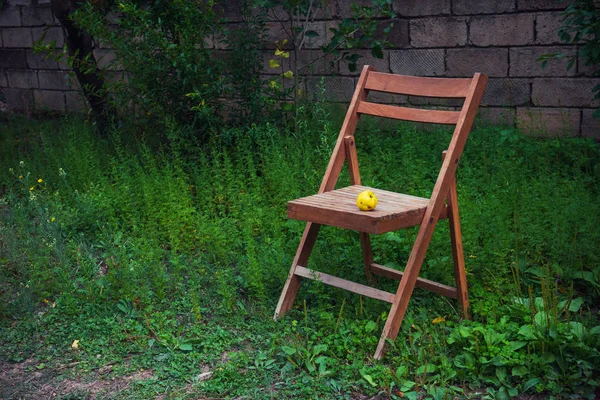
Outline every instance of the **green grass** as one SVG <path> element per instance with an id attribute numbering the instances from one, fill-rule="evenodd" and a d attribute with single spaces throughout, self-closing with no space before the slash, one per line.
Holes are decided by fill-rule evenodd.
<path id="1" fill-rule="evenodd" d="M 501 399 L 518 393 L 591 396 L 597 383 L 592 372 L 600 368 L 600 331 L 597 306 L 600 296 L 600 262 L 596 246 L 600 239 L 600 150 L 598 144 L 582 139 L 538 139 L 525 137 L 511 128 L 481 125 L 473 131 L 460 164 L 457 179 L 473 321 L 460 321 L 455 303 L 417 289 L 397 340 L 382 362 L 371 359 L 388 309 L 386 305 L 313 282 L 305 282 L 288 317 L 277 323 L 271 317 L 303 229 L 303 223 L 285 219 L 285 202 L 317 191 L 340 125 L 318 107 L 316 113 L 303 116 L 298 136 L 271 125 L 225 131 L 207 145 L 197 141 L 192 131 L 170 123 L 161 140 L 124 126 L 102 140 L 94 137 L 88 124 L 78 120 L 31 121 L 18 118 L 5 120 L 0 127 L 0 184 L 5 192 L 0 200 L 0 362 L 22 364 L 53 381 L 117 379 L 141 370 L 152 371 L 148 379 L 130 382 L 125 391 L 98 393 L 98 397 L 149 398 L 164 394 L 170 398 L 224 397 L 271 398 L 350 398 L 359 394 L 437 398 L 485 396 Z M 422 132 L 410 125 L 381 125 L 366 119 L 356 135 L 363 184 L 426 197 L 431 193 L 451 131 Z M 364 282 L 358 233 L 324 227 L 308 267 Z M 451 284 L 453 274 L 447 222 L 440 222 L 423 267 L 422 276 Z M 403 268 L 417 232 L 413 229 L 372 237 L 376 262 Z M 31 396 L 32 390 L 23 383 L 0 395 Z M 212 378 L 200 382 L 198 375 L 212 370 Z M 395 290 L 393 282 L 380 282 L 382 289 Z M 68 398 L 91 395 L 88 388 Z M 71 349 L 73 340 L 80 340 L 80 349 Z M 345 171 L 340 184 L 349 181 Z"/>

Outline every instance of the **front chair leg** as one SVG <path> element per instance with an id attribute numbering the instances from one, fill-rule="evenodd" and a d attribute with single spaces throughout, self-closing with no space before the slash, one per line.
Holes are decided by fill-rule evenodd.
<path id="1" fill-rule="evenodd" d="M 319 224 L 309 222 L 306 226 L 295 257 L 292 263 L 290 270 L 275 311 L 274 318 L 276 320 L 281 316 L 291 309 L 300 285 L 300 277 L 295 274 L 297 265 L 306 266 L 308 259 L 313 248 L 320 228 Z"/>

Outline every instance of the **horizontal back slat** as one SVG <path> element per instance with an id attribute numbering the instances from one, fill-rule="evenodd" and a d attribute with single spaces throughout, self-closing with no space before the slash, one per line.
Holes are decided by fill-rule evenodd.
<path id="1" fill-rule="evenodd" d="M 450 98 L 463 98 L 467 97 L 472 80 L 471 78 L 428 78 L 399 75 L 374 72 L 369 72 L 367 79 L 365 89 L 390 93 L 410 95 L 427 97 Z"/>
<path id="2" fill-rule="evenodd" d="M 363 114 L 367 114 L 382 117 L 405 120 L 407 121 L 420 122 L 443 124 L 457 124 L 460 115 L 460 111 L 433 110 L 402 107 L 366 102 L 364 101 L 359 103 L 357 110 L 358 113 Z"/>

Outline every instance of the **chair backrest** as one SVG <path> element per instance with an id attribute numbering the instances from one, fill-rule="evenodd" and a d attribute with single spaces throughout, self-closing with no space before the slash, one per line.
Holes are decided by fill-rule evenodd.
<path id="1" fill-rule="evenodd" d="M 365 66 L 359 79 L 326 172 L 318 193 L 333 190 L 346 157 L 344 142 L 345 137 L 354 135 L 360 116 L 364 114 L 388 118 L 417 122 L 456 125 L 455 130 L 442 165 L 440 173 L 432 194 L 432 201 L 437 195 L 439 190 L 446 189 L 455 171 L 467 138 L 469 134 L 487 82 L 487 76 L 477 72 L 473 78 L 428 78 L 382 73 L 378 73 L 372 66 Z M 377 103 L 366 101 L 369 91 L 426 97 L 461 99 L 465 100 L 460 111 L 424 109 L 404 107 Z"/>

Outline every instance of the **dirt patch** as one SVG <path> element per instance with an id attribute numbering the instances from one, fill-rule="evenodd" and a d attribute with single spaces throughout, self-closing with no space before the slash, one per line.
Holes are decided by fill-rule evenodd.
<path id="1" fill-rule="evenodd" d="M 104 367 L 96 372 L 79 377 L 60 376 L 49 369 L 38 370 L 34 367 L 38 364 L 34 360 L 30 359 L 20 363 L 11 363 L 0 361 L 0 398 L 8 400 L 29 398 L 38 399 L 68 398 L 95 399 L 100 396 L 112 398 L 120 392 L 129 388 L 132 382 L 146 380 L 154 376 L 153 370 L 139 371 L 132 374 L 111 379 L 106 376 L 110 371 L 110 367 Z"/>

